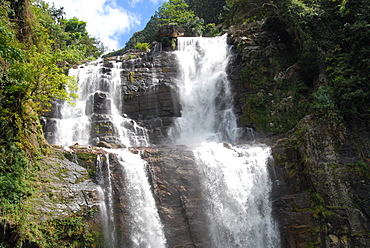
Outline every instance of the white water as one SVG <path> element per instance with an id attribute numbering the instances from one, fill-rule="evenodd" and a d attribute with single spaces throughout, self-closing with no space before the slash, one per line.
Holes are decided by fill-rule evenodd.
<path id="1" fill-rule="evenodd" d="M 119 140 L 114 143 L 124 144 L 126 147 L 135 146 L 146 146 L 149 144 L 148 139 L 147 130 L 141 127 L 133 120 L 125 117 L 119 114 L 119 110 L 122 106 L 122 98 L 120 72 L 121 72 L 121 63 L 112 62 L 113 64 L 110 73 L 102 74 L 103 66 L 102 61 L 97 61 L 82 65 L 77 68 L 69 70 L 69 75 L 77 78 L 79 89 L 77 93 L 79 97 L 75 102 L 75 108 L 66 103 L 59 104 L 57 107 L 60 113 L 60 118 L 53 118 L 56 122 L 53 138 L 48 140 L 50 144 L 67 145 L 72 145 L 76 143 L 84 145 L 99 144 L 99 137 L 93 138 L 91 136 L 93 126 L 92 122 L 94 118 L 104 118 L 103 122 L 109 122 L 113 124 L 112 133 Z M 104 113 L 94 113 L 94 94 L 100 94 L 104 97 L 107 97 L 106 101 L 107 109 Z"/>
<path id="2" fill-rule="evenodd" d="M 226 42 L 227 36 L 225 35 L 221 37 L 211 38 L 203 38 L 199 37 L 195 38 L 188 37 L 178 38 L 178 50 L 176 54 L 178 58 L 181 73 L 177 81 L 182 109 L 182 116 L 176 120 L 173 128 L 170 132 L 170 136 L 176 144 L 198 144 L 205 141 L 221 142 L 225 141 L 233 143 L 237 142 L 241 134 L 241 130 L 237 126 L 236 118 L 233 112 L 233 103 L 231 90 L 226 71 L 229 60 L 229 48 Z"/>
<path id="3" fill-rule="evenodd" d="M 130 230 L 130 237 L 133 248 L 162 248 L 166 247 L 166 241 L 163 230 L 163 227 L 159 218 L 154 199 L 149 185 L 145 167 L 146 167 L 146 163 L 139 154 L 134 154 L 126 150 L 117 150 L 118 157 L 124 170 L 126 189 L 126 193 L 129 197 L 128 209 L 130 214 L 129 224 Z"/>
<path id="4" fill-rule="evenodd" d="M 77 93 L 79 97 L 75 103 L 75 107 L 63 103 L 56 106 L 61 113 L 55 118 L 56 126 L 53 137 L 48 143 L 66 146 L 75 144 L 92 145 L 99 143 L 99 137 L 92 139 L 93 120 L 99 118 L 104 122 L 113 124 L 112 137 L 119 139 L 114 141 L 128 147 L 135 146 L 148 146 L 149 142 L 146 130 L 138 125 L 132 120 L 121 115 L 119 111 L 122 107 L 121 77 L 120 79 L 121 63 L 112 62 L 113 67 L 109 73 L 102 74 L 103 64 L 98 61 L 69 70 L 69 75 L 77 77 L 79 89 Z M 128 222 L 130 239 L 133 247 L 160 248 L 165 247 L 166 242 L 154 200 L 145 171 L 145 163 L 140 157 L 126 150 L 106 150 L 110 153 L 116 153 L 120 164 L 125 172 L 123 176 L 129 197 L 128 201 L 130 213 Z M 97 180 L 99 185 L 98 189 L 100 200 L 100 215 L 103 227 L 104 241 L 104 248 L 125 247 L 121 243 L 123 238 L 117 235 L 123 235 L 117 226 L 118 220 L 116 220 L 118 214 L 114 208 L 114 196 L 111 167 L 108 154 L 105 158 L 105 167 L 100 155 L 97 159 Z M 94 110 L 94 94 L 100 94 L 105 97 L 106 111 L 101 112 Z"/>
<path id="5" fill-rule="evenodd" d="M 238 143 L 242 132 L 237 126 L 237 121 L 233 111 L 233 99 L 226 71 L 229 60 L 229 48 L 226 42 L 226 35 L 215 38 L 178 38 L 179 51 L 177 53 L 181 74 L 177 81 L 180 95 L 182 110 L 182 117 L 176 120 L 170 134 L 175 144 L 183 144 L 196 146 L 193 151 L 197 164 L 198 171 L 201 178 L 202 190 L 208 222 L 208 230 L 215 248 L 253 247 L 262 248 L 271 248 L 280 247 L 279 234 L 277 226 L 272 216 L 271 191 L 272 187 L 268 171 L 268 162 L 271 151 L 266 145 L 253 146 L 245 145 L 233 146 L 222 142 Z"/>
<path id="6" fill-rule="evenodd" d="M 199 172 L 203 179 L 202 185 L 203 196 L 206 202 L 206 206 L 209 224 L 209 228 L 214 247 L 221 248 L 244 247 L 252 248 L 259 247 L 264 248 L 271 247 L 279 247 L 279 239 L 277 226 L 271 214 L 272 208 L 270 193 L 272 185 L 267 168 L 270 155 L 270 149 L 266 146 L 252 146 L 246 145 L 235 147 L 229 146 L 225 148 L 223 144 L 209 143 L 194 150 Z"/>
<path id="7" fill-rule="evenodd" d="M 115 221 L 113 205 L 113 195 L 112 184 L 110 175 L 110 171 L 109 156 L 105 156 L 106 162 L 106 168 L 104 171 L 102 159 L 99 154 L 97 157 L 97 179 L 99 186 L 98 188 L 100 201 L 99 205 L 100 209 L 100 214 L 103 227 L 103 231 L 105 243 L 104 246 L 107 248 L 112 248 L 116 247 L 116 239 L 117 241 L 116 232 Z"/>

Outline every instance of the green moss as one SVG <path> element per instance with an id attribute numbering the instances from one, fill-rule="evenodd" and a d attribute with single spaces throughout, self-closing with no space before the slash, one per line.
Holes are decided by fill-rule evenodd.
<path id="1" fill-rule="evenodd" d="M 90 163 L 96 161 L 97 157 L 97 155 L 93 153 L 85 152 L 78 152 L 77 155 L 77 159 L 80 161 L 86 162 Z"/>
<path id="2" fill-rule="evenodd" d="M 370 173 L 368 165 L 363 161 L 361 160 L 359 160 L 353 163 L 350 163 L 346 164 L 346 171 L 348 171 L 350 173 L 354 173 L 358 176 L 365 177 L 368 179 L 370 179 Z"/>
<path id="3" fill-rule="evenodd" d="M 128 77 L 127 75 L 128 80 L 130 83 L 134 83 L 135 79 L 135 72 L 128 72 Z"/>
<path id="4" fill-rule="evenodd" d="M 23 227 L 23 231 L 24 241 L 18 244 L 25 246 L 32 244 L 32 247 L 97 247 L 97 244 L 102 244 L 103 235 L 99 232 L 93 231 L 84 217 L 73 217 L 54 219 L 36 225 L 32 223 L 29 223 Z"/>

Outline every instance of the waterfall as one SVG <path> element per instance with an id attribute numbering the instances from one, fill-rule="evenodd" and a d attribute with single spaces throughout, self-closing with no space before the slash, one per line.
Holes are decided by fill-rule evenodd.
<path id="1" fill-rule="evenodd" d="M 122 80 L 123 70 L 127 73 L 135 70 L 135 63 L 144 63 L 140 60 L 127 62 L 132 68 L 122 68 L 122 63 L 98 61 L 86 64 L 70 70 L 70 74 L 78 78 L 79 98 L 73 107 L 60 102 L 54 102 L 54 113 L 50 120 L 54 129 L 46 134 L 49 143 L 66 146 L 75 144 L 94 145 L 109 147 L 97 160 L 97 180 L 100 199 L 100 216 L 105 240 L 104 247 L 146 247 L 161 248 L 171 244 L 165 237 L 184 229 L 173 226 L 173 213 L 179 210 L 184 219 L 181 223 L 191 230 L 186 244 L 210 244 L 216 248 L 263 247 L 280 247 L 279 234 L 276 222 L 272 215 L 272 204 L 271 197 L 272 185 L 268 171 L 271 166 L 271 151 L 268 146 L 261 144 L 240 144 L 242 136 L 254 137 L 248 129 L 245 134 L 243 129 L 237 126 L 237 118 L 233 111 L 233 95 L 227 73 L 227 68 L 231 54 L 225 36 L 210 38 L 178 38 L 178 49 L 170 56 L 176 56 L 178 69 L 170 76 L 179 75 L 166 81 L 170 88 L 178 89 L 177 95 L 181 106 L 181 116 L 177 113 L 170 117 L 168 108 L 165 116 L 167 121 L 174 120 L 168 131 L 168 143 L 180 150 L 187 146 L 187 154 L 194 158 L 186 158 L 176 154 L 169 160 L 172 166 L 171 173 L 162 173 L 165 168 L 160 165 L 161 157 L 166 152 L 151 158 L 157 169 L 152 171 L 150 161 L 146 162 L 142 157 L 149 156 L 144 154 L 147 148 L 137 148 L 136 154 L 126 147 L 140 146 L 149 147 L 148 131 L 121 112 L 124 108 Z M 152 70 L 152 86 L 161 84 L 169 68 L 159 67 Z M 163 179 L 165 183 L 159 184 L 157 180 L 161 176 L 176 173 L 178 180 L 175 185 L 165 185 L 169 180 Z M 199 183 L 197 188 L 187 191 L 182 185 L 190 176 Z M 154 117 L 162 118 L 159 104 L 150 108 Z M 204 239 L 199 241 L 199 233 L 191 233 L 200 226 L 206 229 Z M 197 207 L 196 214 L 187 217 L 187 208 L 192 210 Z M 190 202 L 192 193 L 196 193 L 196 203 Z M 180 168 L 191 161 L 191 165 L 185 169 Z M 163 202 L 172 202 L 170 206 L 162 206 Z M 156 79 L 157 73 L 162 73 L 160 79 Z M 178 160 L 189 159 L 183 164 Z M 154 98 L 147 98 L 152 104 Z M 129 84 L 136 79 L 131 77 Z M 161 207 L 159 213 L 156 204 Z M 201 222 L 193 218 L 200 217 Z M 175 203 L 180 199 L 180 204 Z M 185 192 L 186 196 L 180 195 Z"/>
<path id="2" fill-rule="evenodd" d="M 55 111 L 54 115 L 52 119 L 55 123 L 55 127 L 51 136 L 46 137 L 49 143 L 66 146 L 75 144 L 92 145 L 96 145 L 100 142 L 104 142 L 117 145 L 118 147 L 145 146 L 149 145 L 147 130 L 139 126 L 135 121 L 120 114 L 118 110 L 122 108 L 122 96 L 120 72 L 122 63 L 118 62 L 112 62 L 112 68 L 106 69 L 102 61 L 94 61 L 69 70 L 69 75 L 75 77 L 78 81 L 79 90 L 76 92 L 79 97 L 73 106 L 63 102 L 56 102 L 54 107 Z"/>
<path id="3" fill-rule="evenodd" d="M 188 37 L 178 38 L 178 51 L 176 52 L 181 73 L 177 81 L 180 97 L 180 103 L 182 107 L 181 117 L 176 120 L 173 128 L 170 132 L 170 137 L 174 140 L 176 144 L 194 144 L 206 141 L 222 142 L 225 141 L 233 143 L 237 142 L 241 134 L 241 129 L 237 127 L 236 117 L 233 112 L 233 103 L 231 90 L 226 71 L 229 60 L 230 53 L 230 49 L 226 42 L 227 36 L 215 37 L 216 38 Z"/>
<path id="4" fill-rule="evenodd" d="M 277 225 L 272 216 L 272 209 L 271 194 L 272 186 L 268 171 L 269 161 L 271 154 L 270 149 L 264 145 L 242 145 L 234 146 L 223 142 L 237 143 L 242 134 L 233 112 L 233 98 L 226 72 L 230 56 L 229 47 L 226 42 L 227 35 L 214 38 L 178 38 L 178 51 L 176 52 L 181 73 L 177 80 L 182 110 L 182 116 L 175 121 L 173 127 L 170 131 L 170 136 L 175 144 L 184 144 L 194 146 L 193 152 L 196 159 L 198 172 L 201 178 L 202 190 L 212 246 L 218 248 L 249 247 L 279 247 L 280 244 Z"/>
<path id="5" fill-rule="evenodd" d="M 100 155 L 97 156 L 97 179 L 99 186 L 98 188 L 100 201 L 100 212 L 103 229 L 105 244 L 105 248 L 113 248 L 117 246 L 116 227 L 114 214 L 113 203 L 113 195 L 112 184 L 110 174 L 111 174 L 110 170 L 109 157 L 105 157 L 106 161 L 106 166 L 107 167 L 103 168 L 103 162 Z"/>
<path id="6" fill-rule="evenodd" d="M 121 63 L 111 62 L 109 68 L 105 67 L 103 61 L 96 61 L 69 70 L 69 75 L 77 78 L 79 89 L 77 93 L 79 97 L 73 106 L 63 102 L 54 102 L 54 114 L 51 119 L 55 124 L 53 126 L 52 135 L 46 137 L 51 144 L 56 144 L 65 146 L 77 144 L 90 145 L 96 145 L 102 142 L 119 147 L 148 146 L 149 142 L 146 128 L 140 126 L 133 120 L 121 114 L 118 109 L 122 109 L 121 72 Z M 109 155 L 103 156 L 98 156 L 96 165 L 98 189 L 100 200 L 100 217 L 103 229 L 105 248 L 126 247 L 127 243 L 132 247 L 145 247 L 160 248 L 165 247 L 166 240 L 163 233 L 162 227 L 146 173 L 144 160 L 139 155 L 133 154 L 127 150 L 106 149 L 108 154 L 115 154 L 123 172 L 117 177 L 118 181 L 113 181 L 114 174 L 111 170 Z M 117 207 L 117 199 L 123 198 L 122 194 L 128 197 L 127 201 L 129 212 L 127 221 L 125 216 L 116 217 L 120 211 Z M 116 187 L 122 186 L 126 189 L 124 193 Z M 129 232 L 127 236 L 123 230 Z"/>
<path id="7" fill-rule="evenodd" d="M 255 146 L 244 145 L 242 146 L 230 146 L 225 147 L 224 144 L 209 143 L 195 149 L 194 153 L 197 160 L 199 174 L 202 176 L 202 189 L 205 200 L 210 233 L 214 248 L 251 247 L 279 247 L 279 243 L 277 227 L 271 214 L 272 210 L 272 205 L 270 200 L 271 182 L 269 177 L 267 168 L 270 155 L 270 149 L 265 145 Z"/>
<path id="8" fill-rule="evenodd" d="M 146 163 L 139 154 L 134 154 L 126 150 L 118 150 L 117 152 L 120 163 L 122 165 L 125 176 L 125 183 L 126 195 L 129 197 L 128 202 L 129 220 L 131 247 L 136 248 L 146 247 L 151 248 L 165 248 L 166 240 L 163 231 L 163 227 L 160 221 L 159 217 L 148 181 L 148 178 L 146 174 Z"/>

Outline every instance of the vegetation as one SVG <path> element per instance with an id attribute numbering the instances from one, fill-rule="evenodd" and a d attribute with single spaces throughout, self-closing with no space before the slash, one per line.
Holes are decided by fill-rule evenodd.
<path id="1" fill-rule="evenodd" d="M 202 19 L 203 19 L 205 24 L 214 23 L 219 23 L 223 13 L 225 12 L 225 7 L 226 1 L 224 0 L 185 0 L 185 1 L 194 12 L 196 16 L 197 16 Z"/>
<path id="2" fill-rule="evenodd" d="M 155 41 L 158 32 L 161 26 L 174 25 L 184 29 L 185 33 L 185 36 L 214 36 L 220 33 L 216 27 L 216 25 L 223 9 L 224 0 L 210 1 L 212 0 L 202 1 L 171 0 L 164 3 L 151 18 L 143 30 L 135 33 L 126 44 L 125 50 L 134 48 L 137 43 L 151 43 Z"/>
<path id="3" fill-rule="evenodd" d="M 49 102 L 54 99 L 72 100 L 75 96 L 76 85 L 73 78 L 67 76 L 65 72 L 71 65 L 80 63 L 84 59 L 98 57 L 103 51 L 101 43 L 87 34 L 86 29 L 86 23 L 74 18 L 66 20 L 62 9 L 56 9 L 41 1 L 22 0 L 16 1 L 0 0 L 0 7 L 0 161 L 0 219 L 2 223 L 17 223 L 25 217 L 24 201 L 34 193 L 37 180 L 37 171 L 41 168 L 38 159 L 48 153 L 48 147 L 42 135 L 39 119 L 39 115 L 49 108 Z M 14 232 L 21 236 L 14 244 L 22 245 L 22 226 L 16 224 Z"/>
<path id="4" fill-rule="evenodd" d="M 138 42 L 135 46 L 135 49 L 137 49 L 141 51 L 145 52 L 150 50 L 150 44 L 148 43 L 142 43 Z"/>
<path id="5" fill-rule="evenodd" d="M 340 0 L 325 0 L 315 1 L 311 0 L 277 1 L 253 0 L 220 0 L 216 1 L 204 0 L 171 0 L 163 4 L 142 31 L 135 33 L 127 44 L 125 49 L 134 48 L 137 43 L 150 43 L 156 40 L 156 35 L 161 25 L 177 25 L 185 29 L 185 36 L 196 36 L 200 35 L 211 36 L 220 34 L 220 27 L 228 27 L 232 25 L 239 25 L 256 21 L 263 21 L 266 29 L 280 36 L 285 46 L 285 52 L 280 49 L 272 58 L 270 54 L 260 57 L 256 55 L 248 60 L 242 74 L 244 82 L 254 87 L 247 97 L 247 111 L 244 120 L 248 122 L 253 122 L 264 130 L 278 133 L 287 131 L 294 126 L 301 117 L 309 112 L 321 115 L 335 116 L 348 122 L 359 122 L 368 121 L 370 117 L 370 109 L 368 105 L 370 94 L 369 85 L 370 75 L 366 72 L 370 69 L 369 52 L 369 25 L 370 19 L 369 0 L 356 1 Z M 276 88 L 272 89 L 268 85 L 276 79 L 273 70 L 283 70 L 294 64 L 298 65 L 293 77 L 285 78 L 276 84 Z M 278 105 L 268 102 L 269 93 L 273 95 L 272 100 L 276 97 L 275 101 Z M 287 98 L 293 98 L 293 101 L 286 101 Z M 263 115 L 263 119 L 255 118 Z M 281 61 L 282 56 L 286 61 Z"/>
<path id="6" fill-rule="evenodd" d="M 247 58 L 242 75 L 245 84 L 255 87 L 248 95 L 247 106 L 252 112 L 246 112 L 244 120 L 248 122 L 253 122 L 260 126 L 263 130 L 277 133 L 284 132 L 292 128 L 303 115 L 309 112 L 321 115 L 335 116 L 348 122 L 353 121 L 368 121 L 370 117 L 369 100 L 369 53 L 369 25 L 370 19 L 369 0 L 356 1 L 340 0 L 293 0 L 274 1 L 258 0 L 170 0 L 161 6 L 142 31 L 135 33 L 127 44 L 125 50 L 135 47 L 137 43 L 151 43 L 156 40 L 156 35 L 160 27 L 164 25 L 177 25 L 185 30 L 185 36 L 214 36 L 219 34 L 222 27 L 227 28 L 232 25 L 240 25 L 257 21 L 263 21 L 266 29 L 278 35 L 285 46 L 285 50 L 280 48 L 272 57 L 267 51 L 262 57 L 255 54 L 253 58 Z M 292 77 L 282 79 L 273 90 L 267 85 L 276 80 L 274 70 L 283 70 L 295 64 L 299 67 Z M 262 97 L 262 90 L 265 96 L 273 94 L 280 106 L 268 103 L 268 97 Z M 240 51 L 244 48 L 243 44 L 239 44 Z M 294 98 L 289 102 L 283 100 L 288 98 Z M 254 116 L 263 116 L 263 120 Z M 271 113 L 276 113 L 272 118 Z"/>
<path id="7" fill-rule="evenodd" d="M 245 68 L 243 72 L 243 81 L 252 90 L 248 96 L 245 117 L 245 122 L 255 122 L 261 130 L 277 133 L 285 132 L 293 127 L 302 116 L 310 113 L 331 119 L 335 117 L 338 121 L 343 120 L 349 124 L 353 124 L 370 121 L 369 108 L 369 87 L 370 75 L 366 72 L 370 69 L 368 45 L 369 41 L 369 1 L 322 0 L 318 1 L 305 0 L 281 1 L 246 0 L 227 0 L 226 5 L 228 11 L 224 13 L 224 25 L 242 25 L 256 21 L 263 21 L 262 30 L 272 32 L 280 38 L 279 47 L 268 46 L 259 54 L 249 54 L 245 62 Z M 286 105 L 286 97 L 293 97 L 292 107 Z M 276 77 L 276 70 L 286 75 L 282 77 Z M 245 48 L 244 44 L 239 44 L 241 52 Z M 292 66 L 294 73 L 286 74 Z"/>

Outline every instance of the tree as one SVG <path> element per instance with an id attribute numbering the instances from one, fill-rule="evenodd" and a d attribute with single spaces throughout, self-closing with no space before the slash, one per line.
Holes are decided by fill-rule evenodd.
<path id="1" fill-rule="evenodd" d="M 185 29 L 185 36 L 198 36 L 202 35 L 203 28 L 203 20 L 196 16 L 192 10 L 190 9 L 188 4 L 186 4 L 184 0 L 170 0 L 169 2 L 165 2 L 151 18 L 143 30 L 135 33 L 126 44 L 125 50 L 135 48 L 136 43 L 151 43 L 154 41 L 160 26 L 169 25 L 177 25 Z"/>
<path id="2" fill-rule="evenodd" d="M 125 49 L 133 49 L 138 42 L 143 43 L 150 43 L 154 41 L 157 33 L 159 29 L 158 16 L 157 12 L 155 15 L 153 15 L 143 30 L 135 33 L 133 35 L 130 39 L 126 44 Z"/>
<path id="3" fill-rule="evenodd" d="M 224 7 L 226 3 L 226 0 L 185 0 L 185 1 L 190 7 L 198 17 L 204 19 L 204 23 L 206 24 L 211 23 L 218 23 L 221 15 L 222 15 L 224 11 Z"/>
<path id="4" fill-rule="evenodd" d="M 202 32 L 204 28 L 203 25 L 204 21 L 195 15 L 193 11 L 190 9 L 188 4 L 186 4 L 184 0 L 170 0 L 169 2 L 165 2 L 159 9 L 158 14 L 158 22 L 160 26 L 167 25 L 177 25 L 185 29 L 185 36 L 198 36 L 202 35 Z"/>

